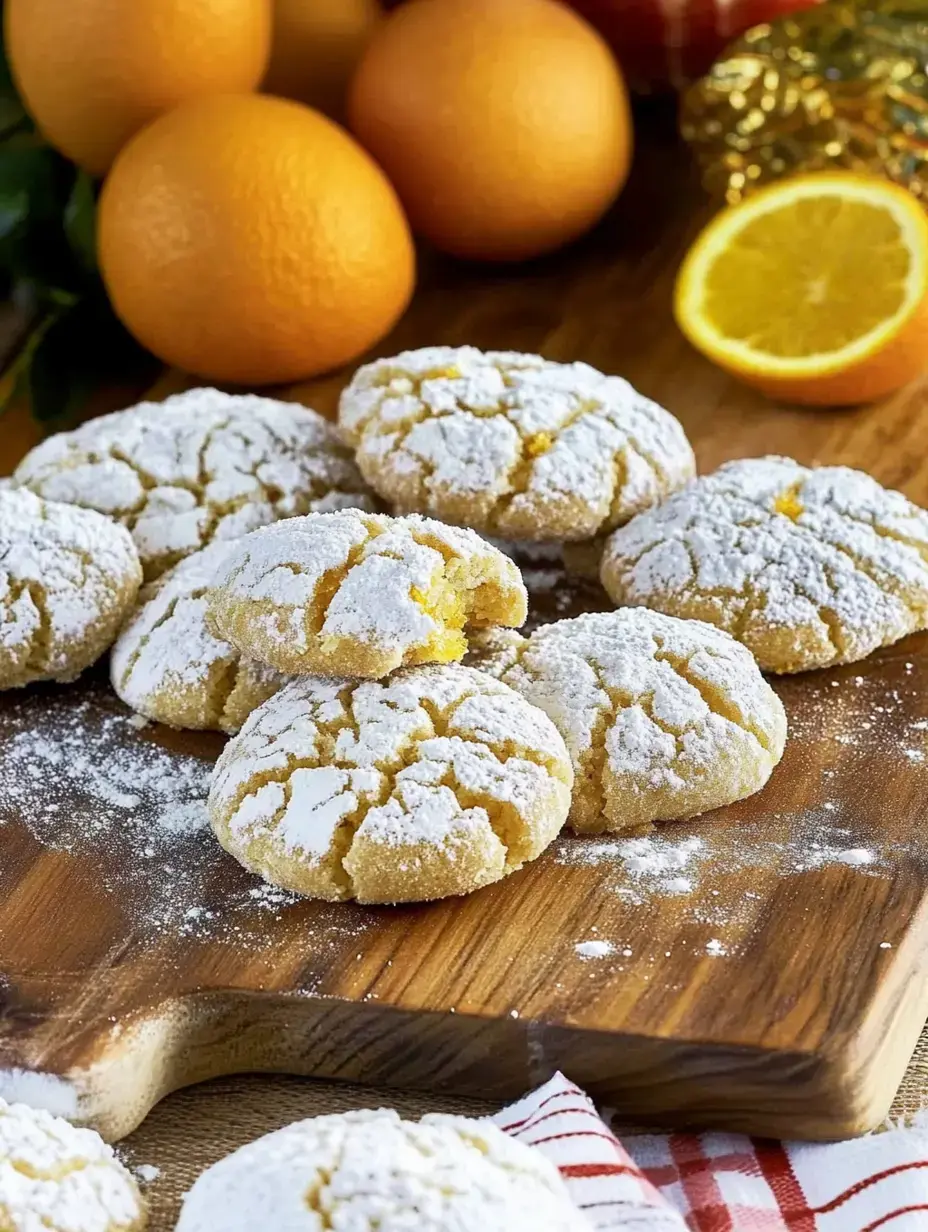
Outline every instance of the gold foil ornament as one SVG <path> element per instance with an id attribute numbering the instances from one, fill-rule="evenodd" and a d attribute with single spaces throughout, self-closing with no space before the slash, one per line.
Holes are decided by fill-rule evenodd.
<path id="1" fill-rule="evenodd" d="M 831 169 L 874 173 L 891 179 L 925 199 L 928 194 L 928 0 L 828 0 L 824 4 L 751 29 L 729 46 L 710 71 L 689 89 L 682 100 L 681 131 L 694 150 L 702 169 L 704 184 L 712 194 L 735 204 L 756 187 L 790 174 Z"/>

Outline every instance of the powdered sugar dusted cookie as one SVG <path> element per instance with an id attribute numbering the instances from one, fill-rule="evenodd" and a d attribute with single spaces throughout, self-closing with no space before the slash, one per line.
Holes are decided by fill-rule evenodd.
<path id="1" fill-rule="evenodd" d="M 488 1121 L 429 1114 L 416 1123 L 402 1120 L 390 1109 L 329 1115 L 299 1122 L 250 1143 L 205 1171 L 186 1197 L 176 1232 L 252 1232 L 259 1228 L 286 1230 L 336 1228 L 351 1232 L 537 1232 L 590 1232 L 589 1222 L 572 1204 L 557 1169 L 538 1151 L 509 1137 Z"/>
<path id="2" fill-rule="evenodd" d="M 118 696 L 136 711 L 153 720 L 181 728 L 237 731 L 248 714 L 280 688 L 288 678 L 264 665 L 241 655 L 237 649 L 212 634 L 205 621 L 208 592 L 227 562 L 231 544 L 216 542 L 187 558 L 142 590 L 138 607 L 114 645 L 111 658 L 111 681 Z"/>
<path id="3" fill-rule="evenodd" d="M 467 893 L 503 877 L 540 855 L 560 830 L 568 811 L 573 776 L 564 743 L 549 719 L 505 685 L 477 671 L 457 665 L 406 669 L 379 683 L 306 677 L 291 683 L 252 714 L 224 750 L 215 767 L 209 803 L 212 826 L 222 846 L 251 871 L 280 886 L 317 898 L 380 903 L 426 900 Z"/>
<path id="4" fill-rule="evenodd" d="M 544 626 L 518 644 L 519 634 L 481 640 L 469 661 L 513 687 L 554 721 L 570 752 L 576 778 L 569 824 L 580 832 L 636 831 L 648 828 L 652 822 L 682 819 L 740 800 L 763 787 L 783 753 L 787 722 L 781 702 L 764 679 L 750 653 L 727 634 L 706 623 L 677 619 L 637 607 L 610 613 L 594 613 Z"/>
<path id="5" fill-rule="evenodd" d="M 21 1104 L 10 1105 L 0 1098 L 0 1226 L 7 1232 L 140 1232 L 147 1224 L 145 1209 L 137 1187 L 130 1174 L 96 1132 L 75 1127 L 63 1119 Z"/>
<path id="6" fill-rule="evenodd" d="M 682 486 L 694 473 L 693 453 L 677 419 L 617 377 L 608 377 L 583 363 L 559 364 L 526 354 L 437 347 L 403 353 L 362 367 L 342 394 L 338 421 L 347 440 L 356 447 L 358 465 L 370 484 L 400 512 L 420 512 L 504 538 L 535 540 L 584 540 L 614 528 Z"/>
<path id="7" fill-rule="evenodd" d="M 72 681 L 108 649 L 137 596 L 141 578 L 141 566 L 132 540 L 125 528 L 94 512 L 38 498 L 30 492 L 3 488 L 0 492 L 0 689 L 18 687 L 40 680 Z"/>
<path id="8" fill-rule="evenodd" d="M 461 660 L 466 648 L 465 627 L 523 624 L 527 613 L 527 595 L 517 565 L 475 533 L 419 517 L 395 518 L 352 510 L 288 520 L 252 533 L 235 545 L 210 601 L 209 618 L 218 633 L 245 653 L 282 671 L 379 678 L 402 665 Z"/>
<path id="9" fill-rule="evenodd" d="M 614 533 L 607 546 L 602 565 L 602 583 L 617 604 L 641 604 L 674 615 L 706 620 L 728 631 L 749 647 L 764 670 L 787 673 L 851 662 L 928 625 L 928 513 L 861 472 L 841 467 L 806 468 L 787 458 L 771 457 L 731 462 Z"/>
<path id="10" fill-rule="evenodd" d="M 358 505 L 371 508 L 371 498 L 347 449 L 340 443 L 334 427 L 315 412 L 298 405 L 252 396 L 232 396 L 213 389 L 194 389 L 158 403 L 146 403 L 90 421 L 75 430 L 50 437 L 25 456 L 13 478 L 39 495 L 95 509 L 118 519 L 131 530 L 149 579 L 214 539 L 232 539 L 279 518 Z"/>

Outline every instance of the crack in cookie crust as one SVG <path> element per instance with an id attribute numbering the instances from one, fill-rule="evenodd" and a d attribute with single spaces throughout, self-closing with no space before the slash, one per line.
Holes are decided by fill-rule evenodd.
<path id="1" fill-rule="evenodd" d="M 532 355 L 441 347 L 408 352 L 361 367 L 340 398 L 339 422 L 346 439 L 356 448 L 359 467 L 372 486 L 401 512 L 417 511 L 507 539 L 583 541 L 610 530 L 679 488 L 694 474 L 693 453 L 678 422 L 666 411 L 634 391 L 628 383 L 583 364 L 557 364 Z"/>
<path id="2" fill-rule="evenodd" d="M 644 605 L 673 615 L 707 620 L 730 632 L 752 650 L 763 669 L 774 672 L 794 672 L 860 660 L 876 650 L 928 625 L 928 514 L 900 494 L 883 488 L 867 474 L 840 467 L 806 468 L 789 459 L 772 457 L 731 462 L 613 533 L 607 545 L 602 564 L 602 583 L 616 603 Z"/>
<path id="3" fill-rule="evenodd" d="M 697 621 L 683 621 L 637 607 L 614 612 L 590 614 L 541 627 L 525 640 L 487 638 L 473 649 L 469 662 L 503 680 L 550 717 L 566 742 L 576 774 L 569 824 L 579 832 L 631 831 L 648 829 L 653 822 L 682 819 L 741 799 L 762 787 L 783 753 L 787 725 L 782 705 L 747 650 L 717 628 Z"/>
<path id="4" fill-rule="evenodd" d="M 188 557 L 141 591 L 138 606 L 114 645 L 111 660 L 111 681 L 118 696 L 136 711 L 153 720 L 180 728 L 237 731 L 248 714 L 286 683 L 287 677 L 241 654 L 235 647 L 213 635 L 205 621 L 209 590 L 225 566 L 231 545 L 219 541 Z"/>
<path id="5" fill-rule="evenodd" d="M 141 581 L 141 566 L 130 535 L 120 526 L 97 513 L 38 498 L 30 492 L 9 488 L 0 490 L 0 688 L 18 687 L 40 680 L 71 681 L 106 652 L 134 601 Z"/>
<path id="6" fill-rule="evenodd" d="M 460 660 L 466 650 L 465 627 L 523 624 L 527 614 L 527 595 L 518 569 L 508 557 L 474 533 L 415 516 L 395 518 L 352 510 L 287 520 L 244 537 L 231 551 L 227 569 L 218 580 L 210 602 L 209 620 L 219 634 L 246 654 L 283 671 L 379 678 L 402 665 Z"/>
<path id="7" fill-rule="evenodd" d="M 210 795 L 211 823 L 222 845 L 244 865 L 274 883 L 314 897 L 379 902 L 417 901 L 465 893 L 497 880 L 538 856 L 559 832 L 568 811 L 573 776 L 564 743 L 549 719 L 506 686 L 479 672 L 458 665 L 407 669 L 380 683 L 305 677 L 289 684 L 251 715 L 217 762 Z"/>
<path id="8" fill-rule="evenodd" d="M 486 1232 L 589 1232 L 590 1224 L 572 1203 L 557 1171 L 541 1153 L 507 1136 L 489 1121 L 430 1114 L 418 1122 L 403 1121 L 390 1109 L 333 1114 L 305 1120 L 254 1141 L 206 1170 L 195 1183 L 185 1201 L 176 1232 L 230 1232 L 234 1228 L 336 1228 L 362 1232 L 445 1232 L 449 1229 L 482 1229 Z"/>
<path id="9" fill-rule="evenodd" d="M 371 496 L 334 427 L 309 408 L 254 396 L 231 396 L 212 389 L 195 389 L 158 403 L 146 403 L 89 421 L 76 430 L 52 436 L 30 452 L 15 472 L 14 481 L 42 496 L 98 510 L 122 522 L 132 531 L 149 580 L 214 539 L 231 540 L 257 527 L 285 517 L 352 506 L 374 508 Z"/>

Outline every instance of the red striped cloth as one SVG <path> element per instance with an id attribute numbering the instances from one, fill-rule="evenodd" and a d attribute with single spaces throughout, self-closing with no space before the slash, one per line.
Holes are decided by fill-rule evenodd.
<path id="1" fill-rule="evenodd" d="M 502 1129 L 543 1152 L 559 1168 L 577 1205 L 586 1212 L 593 1228 L 615 1232 L 873 1232 L 928 1232 L 928 1131 L 903 1130 L 831 1145 L 777 1143 L 728 1134 L 631 1136 L 623 1146 L 601 1120 L 588 1096 L 560 1074 L 493 1118 Z"/>

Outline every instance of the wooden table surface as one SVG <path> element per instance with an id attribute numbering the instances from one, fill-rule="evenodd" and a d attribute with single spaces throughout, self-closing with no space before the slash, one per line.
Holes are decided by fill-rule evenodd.
<path id="1" fill-rule="evenodd" d="M 674 271 L 688 243 L 709 211 L 686 155 L 669 126 L 656 123 L 638 155 L 631 184 L 617 206 L 595 233 L 568 251 L 518 269 L 468 267 L 434 257 L 424 260 L 421 286 L 411 309 L 378 353 L 429 343 L 530 350 L 561 360 L 581 359 L 626 377 L 681 418 L 695 447 L 701 472 L 735 456 L 782 452 L 812 463 L 844 463 L 865 467 L 885 484 L 903 489 L 911 498 L 928 504 L 928 383 L 922 382 L 880 405 L 836 412 L 804 410 L 774 404 L 743 388 L 694 354 L 671 322 L 670 299 Z M 300 1115 L 356 1100 L 382 1102 L 380 1094 L 317 1084 L 283 1084 L 250 1080 L 219 1087 L 224 1108 L 237 1097 L 250 1099 L 256 1133 L 266 1091 L 268 1122 L 278 1124 L 298 1102 Z M 6 473 L 39 436 L 23 407 L 15 407 L 0 422 L 0 474 Z M 184 1127 L 215 1094 L 217 1087 L 178 1095 L 153 1114 L 167 1142 L 185 1137 Z M 285 393 L 331 415 L 346 373 L 337 373 Z M 176 1203 L 176 1186 L 168 1180 L 155 1232 L 168 1229 Z M 187 1153 L 201 1160 L 214 1156 L 215 1144 Z M 183 386 L 183 379 L 168 373 L 163 388 Z M 439 1097 L 429 1097 L 429 1107 L 447 1103 Z M 137 1138 L 145 1155 L 146 1128 Z"/>

